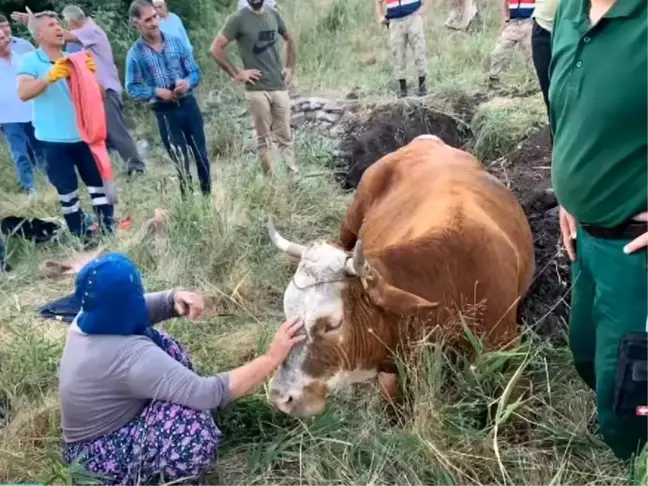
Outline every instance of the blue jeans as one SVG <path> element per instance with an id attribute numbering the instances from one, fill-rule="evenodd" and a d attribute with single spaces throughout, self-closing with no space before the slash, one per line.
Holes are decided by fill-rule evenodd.
<path id="1" fill-rule="evenodd" d="M 86 236 L 88 232 L 86 226 L 84 214 L 80 207 L 78 188 L 77 170 L 89 193 L 94 210 L 104 230 L 111 232 L 114 226 L 113 214 L 114 210 L 113 205 L 109 204 L 104 191 L 103 182 L 90 148 L 85 142 L 63 143 L 41 142 L 47 165 L 47 174 L 50 181 L 57 191 L 63 214 L 70 232 L 78 236 Z"/>
<path id="2" fill-rule="evenodd" d="M 206 195 L 211 193 L 211 184 L 210 163 L 207 152 L 206 139 L 204 131 L 204 121 L 194 95 L 188 95 L 174 103 L 157 102 L 154 106 L 161 138 L 164 145 L 178 172 L 182 198 L 186 196 L 187 189 L 191 190 L 192 182 L 189 153 L 190 149 L 195 161 L 199 180 L 202 193 Z M 183 161 L 179 160 L 182 155 Z"/>
<path id="3" fill-rule="evenodd" d="M 0 125 L 0 128 L 9 147 L 15 167 L 19 182 L 23 190 L 30 192 L 34 189 L 34 167 L 43 168 L 44 163 L 43 158 L 42 149 L 39 142 L 35 139 L 33 126 L 31 122 L 24 123 L 9 123 Z"/>

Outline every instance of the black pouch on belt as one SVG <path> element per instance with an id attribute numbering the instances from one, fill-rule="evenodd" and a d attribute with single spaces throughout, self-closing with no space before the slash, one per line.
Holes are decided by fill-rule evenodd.
<path id="1" fill-rule="evenodd" d="M 615 384 L 614 401 L 613 407 L 614 413 L 621 415 L 644 416 L 648 417 L 648 332 L 634 332 L 626 334 L 620 343 Z"/>

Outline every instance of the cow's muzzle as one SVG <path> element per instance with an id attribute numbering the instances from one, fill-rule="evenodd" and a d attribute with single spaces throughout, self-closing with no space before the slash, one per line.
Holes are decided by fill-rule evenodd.
<path id="1" fill-rule="evenodd" d="M 269 402 L 282 412 L 288 415 L 304 418 L 319 415 L 326 409 L 326 385 L 316 383 L 307 386 L 302 391 L 283 391 L 276 387 L 271 387 L 269 394 Z"/>

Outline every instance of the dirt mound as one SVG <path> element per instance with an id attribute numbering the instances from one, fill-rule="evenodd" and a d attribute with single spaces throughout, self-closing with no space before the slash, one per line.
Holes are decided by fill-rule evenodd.
<path id="1" fill-rule="evenodd" d="M 551 189 L 551 143 L 548 129 L 544 128 L 533 132 L 510 153 L 490 164 L 487 169 L 510 187 L 522 204 L 533 231 L 537 268 L 534 282 L 522 306 L 520 317 L 524 323 L 531 326 L 539 333 L 557 341 L 562 341 L 569 308 L 568 292 L 570 279 L 569 264 L 560 246 L 557 203 Z M 347 189 L 356 188 L 365 170 L 380 158 L 410 142 L 415 136 L 426 133 L 435 134 L 454 147 L 468 149 L 472 140 L 472 132 L 464 122 L 452 116 L 425 107 L 398 104 L 384 106 L 375 109 L 365 116 L 346 123 L 341 145 L 341 155 L 336 162 L 336 170 L 340 184 Z"/>
<path id="2" fill-rule="evenodd" d="M 534 244 L 536 256 L 536 273 L 532 287 L 522 307 L 521 316 L 525 323 L 532 326 L 541 334 L 560 341 L 563 337 L 562 333 L 569 313 L 569 297 L 570 273 L 569 262 L 562 249 L 560 240 L 557 202 L 551 188 L 551 143 L 548 127 L 533 132 L 519 144 L 513 152 L 489 165 L 489 171 L 506 183 L 518 198 L 529 220 L 534 237 Z"/>
<path id="3" fill-rule="evenodd" d="M 427 134 L 436 135 L 453 147 L 462 148 L 472 139 L 472 131 L 464 122 L 452 116 L 419 104 L 398 103 L 381 106 L 371 110 L 363 116 L 354 117 L 344 123 L 340 147 L 341 156 L 335 161 L 335 169 L 342 187 L 349 189 L 357 187 L 362 175 L 367 168 L 383 156 L 405 145 L 418 135 Z"/>

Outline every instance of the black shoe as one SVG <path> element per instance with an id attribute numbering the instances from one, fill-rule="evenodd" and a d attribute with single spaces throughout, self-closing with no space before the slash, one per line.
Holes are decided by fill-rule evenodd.
<path id="1" fill-rule="evenodd" d="M 12 271 L 13 269 L 8 263 L 1 261 L 0 262 L 0 273 L 6 272 L 7 273 Z"/>
<path id="2" fill-rule="evenodd" d="M 418 95 L 421 96 L 426 96 L 427 94 L 426 78 L 427 77 L 423 76 L 418 78 Z"/>
<path id="3" fill-rule="evenodd" d="M 405 79 L 399 79 L 399 89 L 400 87 L 399 93 L 399 97 L 402 98 L 407 97 L 407 83 Z"/>
<path id="4" fill-rule="evenodd" d="M 129 169 L 127 174 L 129 180 L 133 178 L 133 176 L 143 176 L 145 172 L 141 169 Z"/>
<path id="5" fill-rule="evenodd" d="M 499 77 L 493 76 L 489 76 L 488 85 L 488 89 L 492 90 L 496 90 L 501 89 L 501 81 Z"/>

